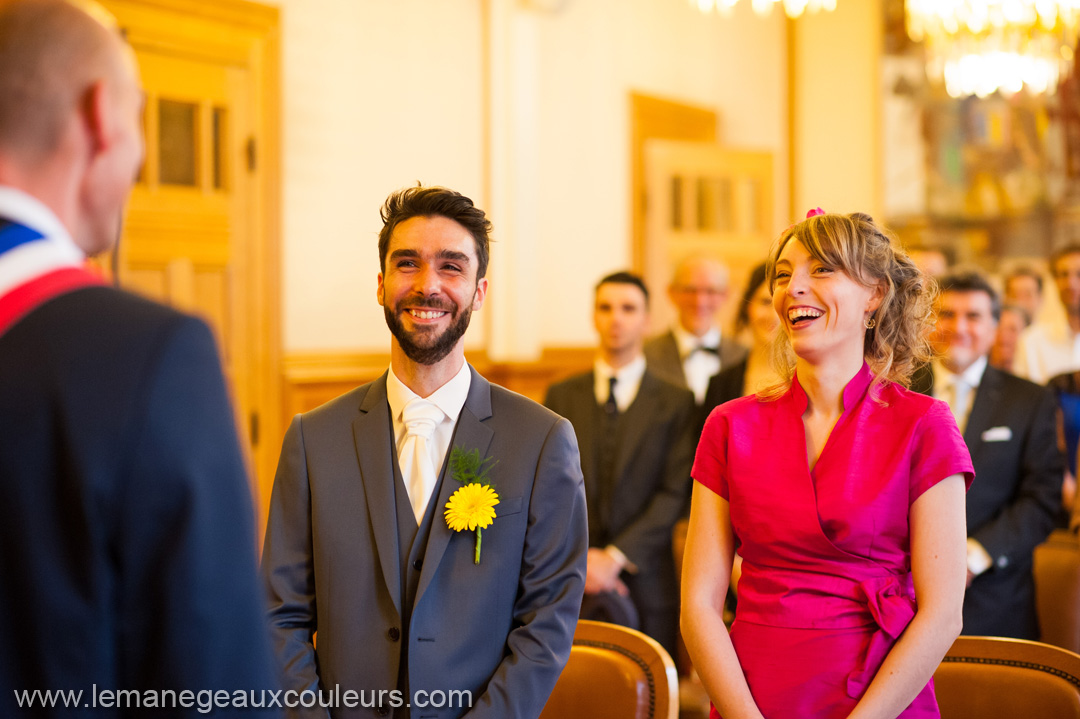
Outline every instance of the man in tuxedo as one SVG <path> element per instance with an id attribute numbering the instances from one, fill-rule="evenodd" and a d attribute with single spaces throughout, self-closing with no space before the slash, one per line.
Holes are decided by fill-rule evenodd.
<path id="1" fill-rule="evenodd" d="M 742 360 L 747 353 L 747 349 L 722 333 L 717 321 L 717 315 L 727 297 L 728 287 L 728 273 L 725 266 L 711 258 L 691 256 L 677 264 L 667 295 L 678 312 L 677 322 L 669 331 L 648 340 L 644 346 L 644 353 L 650 372 L 674 385 L 691 389 L 698 404 L 703 402 L 710 378 L 721 370 Z"/>
<path id="2" fill-rule="evenodd" d="M 595 289 L 594 322 L 600 339 L 594 370 L 551 386 L 544 404 L 572 422 L 579 441 L 588 502 L 589 542 L 585 604 L 604 603 L 611 593 L 630 596 L 642 629 L 675 655 L 678 621 L 678 585 L 672 553 L 672 529 L 684 507 L 689 489 L 693 448 L 692 425 L 696 417 L 692 393 L 658 378 L 646 365 L 642 350 L 648 319 L 648 292 L 640 277 L 623 271 L 603 278 Z"/>
<path id="3" fill-rule="evenodd" d="M 467 197 L 447 189 L 414 187 L 392 194 L 383 207 L 377 296 L 392 334 L 390 369 L 380 378 L 294 419 L 286 435 L 272 495 L 263 561 L 272 630 L 288 690 L 354 691 L 352 704 L 329 709 L 334 718 L 377 715 L 508 719 L 538 716 L 568 658 L 585 581 L 586 509 L 577 445 L 571 424 L 536 403 L 484 380 L 464 359 L 464 336 L 472 312 L 480 309 L 486 296 L 490 222 Z M 491 523 L 454 532 L 449 525 L 458 500 L 484 471 L 498 500 Z M 462 466 L 465 453 L 473 456 L 472 469 Z M 308 714 L 326 717 L 326 708 Z"/>
<path id="4" fill-rule="evenodd" d="M 971 454 L 977 477 L 967 495 L 968 557 L 968 585 L 963 608 L 964 634 L 1038 639 L 1039 633 L 1035 610 L 1031 552 L 1054 528 L 1059 505 L 1064 463 L 1056 441 L 1055 400 L 1050 390 L 987 365 L 989 352 L 994 341 L 1000 309 L 998 295 L 981 275 L 970 273 L 942 277 L 934 345 L 939 358 L 916 373 L 912 387 L 950 403 Z"/>
<path id="5" fill-rule="evenodd" d="M 120 713 L 156 705 L 171 717 L 205 715 L 207 691 L 226 691 L 230 704 L 271 704 L 262 690 L 276 689 L 257 576 L 252 499 L 213 336 L 202 321 L 109 287 L 83 267 L 85 257 L 111 248 L 120 231 L 122 208 L 142 159 L 142 96 L 133 54 L 121 39 L 114 22 L 99 5 L 52 0 L 0 1 L 0 320 L 0 499 L 7 517 L 0 525 L 0 716 L 97 715 L 111 705 Z M 49 707 L 32 690 L 82 691 L 72 706 Z"/>

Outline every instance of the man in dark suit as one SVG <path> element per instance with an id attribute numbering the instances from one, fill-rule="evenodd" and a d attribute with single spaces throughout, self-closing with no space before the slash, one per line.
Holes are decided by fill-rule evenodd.
<path id="1" fill-rule="evenodd" d="M 271 502 L 263 561 L 273 631 L 288 690 L 353 690 L 355 704 L 329 710 L 333 717 L 381 715 L 509 719 L 539 715 L 569 655 L 585 581 L 586 509 L 577 446 L 570 423 L 532 401 L 487 382 L 464 361 L 464 336 L 472 311 L 481 309 L 487 290 L 489 220 L 468 198 L 445 188 L 414 188 L 392 194 L 383 209 L 377 297 L 392 333 L 390 370 L 381 377 L 295 419 L 286 435 Z M 494 509 L 460 532 L 449 526 L 462 511 L 462 494 L 471 492 L 475 503 Z M 309 713 L 326 717 L 324 708 Z"/>
<path id="2" fill-rule="evenodd" d="M 988 366 L 987 359 L 994 340 L 1000 309 L 999 297 L 982 276 L 970 273 L 942 277 L 934 346 L 940 359 L 921 369 L 913 380 L 913 388 L 947 401 L 953 410 L 972 456 L 977 477 L 967 496 L 968 554 L 968 585 L 963 608 L 964 634 L 1038 639 L 1039 632 L 1035 611 L 1031 552 L 1054 529 L 1065 463 L 1056 442 L 1055 403 L 1051 390 Z"/>
<path id="3" fill-rule="evenodd" d="M 623 271 L 603 278 L 596 287 L 594 320 L 600 340 L 594 370 L 551 386 L 544 404 L 571 421 L 580 443 L 589 518 L 589 542 L 586 604 L 613 592 L 631 597 L 643 631 L 659 641 L 674 657 L 678 622 L 678 584 L 672 554 L 672 528 L 683 510 L 689 489 L 693 447 L 692 428 L 695 406 L 690 392 L 659 379 L 647 367 L 641 351 L 648 319 L 648 293 L 640 277 Z"/>
<path id="4" fill-rule="evenodd" d="M 267 705 L 275 684 L 256 573 L 253 506 L 213 336 L 204 322 L 106 286 L 82 267 L 86 256 L 111 248 L 120 230 L 122 207 L 142 159 L 141 97 L 134 57 L 103 9 L 51 0 L 0 2 L 0 310 L 0 503 L 7 516 L 0 524 L 0 716 L 118 715 L 157 705 L 170 716 L 203 716 L 209 692 L 226 691 L 228 704 Z M 65 701 L 50 709 L 34 690 L 70 690 Z"/>
<path id="5" fill-rule="evenodd" d="M 722 333 L 717 321 L 717 315 L 728 295 L 728 273 L 725 266 L 711 258 L 691 256 L 677 264 L 667 295 L 678 312 L 678 320 L 669 331 L 648 340 L 644 346 L 644 354 L 651 372 L 674 385 L 691 389 L 698 404 L 703 402 L 710 378 L 722 369 L 733 365 L 746 357 L 747 349 Z"/>

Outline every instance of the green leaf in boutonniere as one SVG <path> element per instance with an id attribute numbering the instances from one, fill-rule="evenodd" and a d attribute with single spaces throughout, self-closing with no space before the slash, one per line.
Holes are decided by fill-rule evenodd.
<path id="1" fill-rule="evenodd" d="M 459 447 L 453 447 L 449 461 L 452 477 L 464 486 L 455 491 L 448 501 L 444 515 L 449 528 L 454 531 L 475 531 L 476 537 L 474 563 L 479 565 L 482 539 L 481 530 L 491 525 L 496 516 L 494 508 L 499 502 L 499 497 L 492 487 L 487 474 L 496 462 L 490 457 L 481 460 L 479 450 L 466 451 Z"/>
<path id="2" fill-rule="evenodd" d="M 459 447 L 455 447 L 451 450 L 450 465 L 452 477 L 457 481 L 463 484 L 477 483 L 485 486 L 491 484 L 488 475 L 490 470 L 497 462 L 491 456 L 481 460 L 479 450 L 475 449 L 466 451 Z"/>

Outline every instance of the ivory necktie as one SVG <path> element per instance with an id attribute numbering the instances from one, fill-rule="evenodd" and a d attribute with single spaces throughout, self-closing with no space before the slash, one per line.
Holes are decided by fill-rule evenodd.
<path id="1" fill-rule="evenodd" d="M 437 424 L 445 415 L 434 403 L 416 396 L 406 404 L 402 411 L 402 417 L 406 430 L 406 438 L 399 457 L 399 464 L 406 484 L 411 505 L 418 524 L 422 521 L 426 509 L 437 478 L 430 450 L 433 433 Z"/>
<path id="2" fill-rule="evenodd" d="M 971 389 L 963 379 L 958 376 L 953 379 L 950 388 L 950 407 L 956 420 L 957 425 L 961 432 L 965 430 L 968 400 Z"/>

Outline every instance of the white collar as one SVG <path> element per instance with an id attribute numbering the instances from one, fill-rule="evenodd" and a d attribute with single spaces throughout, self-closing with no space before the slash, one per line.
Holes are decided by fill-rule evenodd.
<path id="1" fill-rule="evenodd" d="M 710 328 L 705 334 L 699 337 L 683 328 L 680 324 L 676 323 L 672 328 L 672 333 L 675 338 L 680 357 L 684 358 L 697 348 L 702 346 L 719 349 L 721 340 L 721 333 L 719 328 L 715 326 Z"/>
<path id="2" fill-rule="evenodd" d="M 13 187 L 0 185 L 0 216 L 39 231 L 52 241 L 65 246 L 81 261 L 85 258 L 85 253 L 75 244 L 68 231 L 51 209 L 35 197 Z"/>
<path id="3" fill-rule="evenodd" d="M 468 363 L 463 361 L 461 369 L 449 380 L 425 399 L 439 407 L 450 420 L 456 422 L 467 398 L 471 384 L 471 371 Z M 403 408 L 410 400 L 418 396 L 398 378 L 391 367 L 387 376 L 387 397 L 393 419 L 400 423 Z"/>
<path id="4" fill-rule="evenodd" d="M 606 361 L 598 356 L 594 363 L 594 371 L 598 378 L 602 378 L 605 385 L 612 376 L 616 379 L 617 384 L 623 384 L 627 386 L 639 384 L 646 368 L 646 360 L 643 354 L 639 356 L 616 371 Z"/>
<path id="5" fill-rule="evenodd" d="M 940 360 L 935 359 L 932 363 L 936 380 L 950 384 L 955 383 L 958 377 L 968 388 L 978 388 L 988 365 L 987 355 L 982 355 L 965 370 L 959 374 L 955 374 L 948 370 Z"/>

